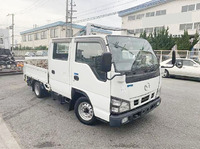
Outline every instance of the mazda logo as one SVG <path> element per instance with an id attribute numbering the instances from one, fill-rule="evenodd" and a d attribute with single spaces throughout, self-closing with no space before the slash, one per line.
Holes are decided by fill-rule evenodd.
<path id="1" fill-rule="evenodd" d="M 147 91 L 150 89 L 150 83 L 149 83 L 144 86 L 144 90 Z"/>

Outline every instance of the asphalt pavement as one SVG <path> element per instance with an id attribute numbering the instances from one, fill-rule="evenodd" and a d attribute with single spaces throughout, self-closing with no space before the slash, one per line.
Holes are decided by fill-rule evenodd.
<path id="1" fill-rule="evenodd" d="M 163 79 L 162 90 L 162 103 L 158 108 L 145 116 L 131 123 L 118 128 L 112 128 L 107 124 L 100 122 L 95 126 L 87 126 L 80 123 L 75 116 L 74 111 L 67 111 L 67 105 L 61 105 L 58 101 L 54 101 L 49 97 L 42 99 L 38 99 L 23 80 L 22 75 L 15 75 L 11 76 L 0 76 L 0 114 L 14 141 L 23 149 L 36 149 L 41 148 L 64 149 L 71 149 L 75 148 L 88 149 L 111 149 L 130 149 L 195 149 L 200 149 L 200 82 L 174 79 Z M 0 129 L 0 134 L 6 141 L 6 137 Z"/>

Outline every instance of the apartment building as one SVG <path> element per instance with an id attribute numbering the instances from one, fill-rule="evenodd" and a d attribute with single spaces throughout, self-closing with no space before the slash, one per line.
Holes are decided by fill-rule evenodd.
<path id="1" fill-rule="evenodd" d="M 33 48 L 41 46 L 46 46 L 48 47 L 51 40 L 51 39 L 55 38 L 66 37 L 66 26 L 68 26 L 68 33 L 69 31 L 70 24 L 66 24 L 65 22 L 60 21 L 58 22 L 57 22 L 34 28 L 29 30 L 24 31 L 20 33 L 22 39 L 21 44 L 22 47 L 31 47 Z M 76 24 L 72 24 L 72 33 L 74 36 L 79 35 L 80 31 L 84 31 L 86 27 Z M 99 29 L 94 29 L 92 30 L 93 34 L 111 34 L 112 32 L 107 31 Z"/>
<path id="2" fill-rule="evenodd" d="M 188 31 L 189 35 L 193 35 L 198 31 L 200 30 L 200 0 L 152 0 L 148 2 L 128 9 L 118 12 L 118 14 L 122 19 L 122 28 L 131 29 L 129 30 L 134 30 L 134 34 L 132 33 L 127 32 L 127 31 L 122 33 L 126 35 L 131 34 L 135 36 L 139 36 L 142 32 L 146 31 L 148 35 L 154 31 L 158 31 L 162 29 L 163 27 L 167 28 L 168 26 L 170 34 L 174 36 L 179 36 L 183 34 L 185 29 L 186 30 Z"/>

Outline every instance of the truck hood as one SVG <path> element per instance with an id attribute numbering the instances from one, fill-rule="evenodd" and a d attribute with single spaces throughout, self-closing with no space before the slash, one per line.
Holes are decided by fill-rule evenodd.
<path id="1" fill-rule="evenodd" d="M 158 89 L 160 86 L 160 76 L 146 80 L 141 81 L 132 83 L 128 83 L 128 85 L 125 81 L 125 76 L 119 76 L 121 77 L 117 77 L 111 81 L 111 95 L 112 97 L 116 97 L 121 99 L 129 101 L 133 101 L 136 99 L 141 99 L 144 97 L 145 97 L 149 96 L 149 100 L 151 99 L 155 99 L 156 94 Z"/>

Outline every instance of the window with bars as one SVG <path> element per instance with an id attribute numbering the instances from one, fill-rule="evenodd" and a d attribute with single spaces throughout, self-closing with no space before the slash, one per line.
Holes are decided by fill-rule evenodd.
<path id="1" fill-rule="evenodd" d="M 156 11 L 156 16 L 165 15 L 166 15 L 166 10 L 158 10 L 160 11 Z"/>
<path id="2" fill-rule="evenodd" d="M 188 23 L 190 24 L 180 24 L 180 30 L 186 30 L 193 29 L 193 23 Z"/>
<path id="3" fill-rule="evenodd" d="M 155 16 L 155 12 L 148 12 L 147 14 L 146 12 L 146 17 L 151 17 Z"/>
<path id="4" fill-rule="evenodd" d="M 195 4 L 190 5 L 182 6 L 182 12 L 194 11 L 195 9 Z"/>
<path id="5" fill-rule="evenodd" d="M 135 15 L 131 16 L 128 16 L 128 20 L 130 21 L 135 20 L 136 16 L 135 18 Z"/>

